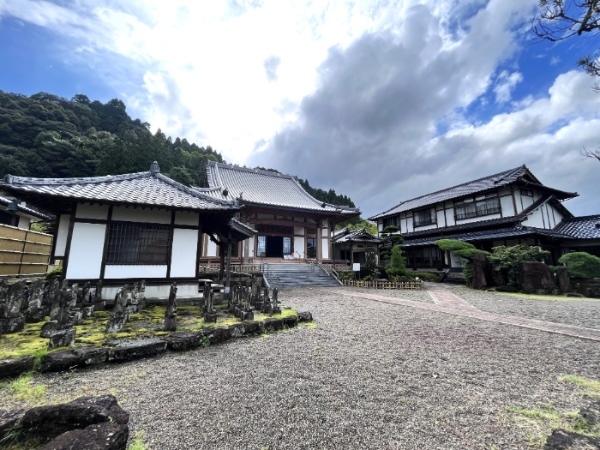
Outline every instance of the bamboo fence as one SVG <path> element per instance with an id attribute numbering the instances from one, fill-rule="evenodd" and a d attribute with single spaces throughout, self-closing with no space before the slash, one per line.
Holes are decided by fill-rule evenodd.
<path id="1" fill-rule="evenodd" d="M 400 282 L 369 280 L 370 281 L 358 280 L 344 280 L 342 281 L 345 286 L 370 288 L 377 289 L 395 290 L 396 289 L 421 289 L 425 286 L 422 280 L 416 281 Z"/>
<path id="2" fill-rule="evenodd" d="M 52 235 L 0 224 L 0 276 L 5 277 L 35 276 L 46 274 L 48 268 L 52 246 Z"/>

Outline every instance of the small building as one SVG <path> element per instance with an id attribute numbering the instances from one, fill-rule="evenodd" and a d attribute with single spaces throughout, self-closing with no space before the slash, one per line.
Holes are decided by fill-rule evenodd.
<path id="1" fill-rule="evenodd" d="M 288 259 L 314 259 L 324 262 L 331 262 L 333 257 L 332 234 L 336 224 L 360 215 L 360 211 L 355 208 L 333 205 L 317 200 L 303 189 L 296 177 L 269 171 L 250 169 L 209 161 L 207 168 L 207 187 L 195 191 L 220 201 L 235 200 L 241 208 L 236 218 L 242 223 L 257 231 L 257 235 L 235 245 L 232 249 L 232 258 L 239 262 L 254 262 L 265 258 Z M 219 244 L 205 235 L 203 243 L 203 261 L 209 261 L 219 257 L 221 252 Z"/>
<path id="2" fill-rule="evenodd" d="M 540 247 L 551 252 L 551 262 L 555 263 L 562 254 L 574 248 L 589 248 L 596 245 L 582 236 L 595 234 L 578 233 L 577 229 L 595 230 L 594 219 L 576 218 L 564 207 L 563 202 L 579 195 L 542 184 L 524 164 L 519 167 L 401 202 L 392 208 L 370 218 L 377 222 L 379 233 L 388 225 L 398 226 L 404 240 L 402 245 L 407 261 L 407 267 L 425 269 L 439 269 L 458 265 L 451 254 L 445 254 L 433 243 L 440 239 L 455 239 L 470 242 L 480 249 L 490 251 L 494 246 L 523 244 Z"/>
<path id="3" fill-rule="evenodd" d="M 14 226 L 23 229 L 29 229 L 32 222 L 45 221 L 43 222 L 54 220 L 53 216 L 45 214 L 29 206 L 15 198 L 10 198 L 0 193 L 0 224 Z"/>
<path id="4" fill-rule="evenodd" d="M 143 279 L 147 281 L 147 298 L 167 298 L 171 282 L 178 282 L 178 297 L 198 297 L 199 258 L 203 251 L 202 234 L 206 234 L 240 240 L 252 235 L 254 231 L 235 221 L 234 216 L 241 209 L 235 199 L 217 199 L 198 192 L 160 174 L 159 166 L 155 161 L 149 171 L 122 175 L 80 178 L 36 178 L 7 175 L 0 188 L 56 216 L 58 224 L 52 253 L 53 257 L 62 261 L 65 278 L 72 282 L 96 281 L 101 279 L 107 287 L 103 292 L 104 299 L 113 299 L 118 286 Z"/>
<path id="5" fill-rule="evenodd" d="M 600 214 L 594 215 L 567 218 L 563 219 L 557 226 L 554 231 L 568 237 L 560 243 L 565 252 L 579 251 L 589 253 L 594 255 L 600 257 Z"/>
<path id="6" fill-rule="evenodd" d="M 351 230 L 345 228 L 334 233 L 333 243 L 334 249 L 334 258 L 336 262 L 343 261 L 350 263 L 351 265 L 355 263 L 366 264 L 368 253 L 372 252 L 375 257 L 375 263 L 377 263 L 379 246 L 382 241 L 382 237 L 374 236 L 364 229 L 356 230 Z"/>

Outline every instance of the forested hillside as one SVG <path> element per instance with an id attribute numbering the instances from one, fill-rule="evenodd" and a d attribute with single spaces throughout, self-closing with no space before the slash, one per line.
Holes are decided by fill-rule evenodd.
<path id="1" fill-rule="evenodd" d="M 38 93 L 29 97 L 0 91 L 0 178 L 9 173 L 21 176 L 48 177 L 80 177 L 147 171 L 154 160 L 159 162 L 162 173 L 186 185 L 203 186 L 205 179 L 205 168 L 208 160 L 224 162 L 221 154 L 209 147 L 200 147 L 183 139 L 169 137 L 159 130 L 153 135 L 150 130 L 150 124 L 131 118 L 126 111 L 126 105 L 120 100 L 114 99 L 104 104 L 98 101 L 91 101 L 86 95 L 78 94 L 70 100 L 46 93 Z M 346 195 L 338 195 L 332 190 L 326 191 L 311 187 L 307 180 L 300 180 L 303 186 L 319 200 L 334 204 L 355 206 Z"/>

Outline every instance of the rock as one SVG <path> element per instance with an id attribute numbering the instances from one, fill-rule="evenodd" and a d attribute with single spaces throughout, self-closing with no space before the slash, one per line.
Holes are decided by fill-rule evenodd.
<path id="1" fill-rule="evenodd" d="M 548 267 L 543 262 L 524 262 L 522 265 L 522 269 L 519 278 L 519 285 L 524 293 L 534 293 L 551 294 L 556 288 L 556 286 L 553 275 Z"/>
<path id="2" fill-rule="evenodd" d="M 299 312 L 298 315 L 298 323 L 303 322 L 309 321 L 309 322 L 313 320 L 312 314 L 310 312 L 306 311 L 307 312 Z"/>
<path id="3" fill-rule="evenodd" d="M 484 254 L 477 252 L 474 255 L 472 262 L 472 288 L 478 290 L 485 290 L 490 283 L 488 281 L 491 277 L 487 274 L 491 274 L 491 269 L 490 264 Z"/>
<path id="4" fill-rule="evenodd" d="M 200 334 L 191 332 L 180 332 L 178 333 L 173 333 L 170 335 L 165 337 L 164 339 L 167 343 L 167 348 L 172 351 L 181 351 L 188 350 L 200 347 L 201 343 L 201 338 Z"/>
<path id="5" fill-rule="evenodd" d="M 217 321 L 217 314 L 215 313 L 204 313 L 203 316 L 205 323 L 216 323 Z"/>
<path id="6" fill-rule="evenodd" d="M 163 340 L 147 339 L 127 343 L 114 348 L 109 349 L 108 356 L 108 362 L 125 362 L 157 355 L 166 351 L 167 347 L 167 342 Z"/>
<path id="7" fill-rule="evenodd" d="M 265 332 L 279 331 L 283 330 L 283 322 L 279 319 L 267 318 L 263 323 L 263 328 Z"/>
<path id="8" fill-rule="evenodd" d="M 568 293 L 573 291 L 573 287 L 569 276 L 566 268 L 558 269 L 555 275 L 556 282 L 559 290 L 564 293 Z"/>
<path id="9" fill-rule="evenodd" d="M 83 429 L 91 425 L 107 422 L 126 425 L 129 419 L 129 414 L 118 406 L 116 398 L 111 395 L 96 397 L 85 397 L 79 398 L 69 403 L 47 406 L 36 407 L 26 411 L 20 423 L 24 434 L 39 437 L 44 443 L 64 433 L 76 429 Z"/>
<path id="10" fill-rule="evenodd" d="M 240 319 L 243 321 L 250 321 L 254 320 L 254 315 L 252 311 L 244 311 L 242 310 L 240 315 Z"/>
<path id="11" fill-rule="evenodd" d="M 77 367 L 81 367 L 99 364 L 106 362 L 108 357 L 108 349 L 100 347 L 86 347 L 82 348 L 51 353 L 43 356 L 41 360 L 40 372 L 54 372 L 68 370 Z"/>
<path id="12" fill-rule="evenodd" d="M 220 327 L 204 331 L 204 336 L 208 337 L 211 345 L 227 341 L 227 340 L 231 339 L 232 335 L 232 331 L 228 328 L 224 327 Z"/>
<path id="13" fill-rule="evenodd" d="M 69 328 L 65 329 L 57 330 L 50 332 L 48 336 L 50 340 L 49 344 L 50 348 L 54 348 L 58 347 L 69 346 L 73 344 L 75 340 L 76 330 L 75 328 Z"/>
<path id="14" fill-rule="evenodd" d="M 567 297 L 578 298 L 585 298 L 585 296 L 581 294 L 572 292 L 570 292 L 566 294 Z"/>
<path id="15" fill-rule="evenodd" d="M 260 323 L 259 322 L 249 321 L 251 322 L 246 322 L 243 324 L 244 328 L 244 334 L 249 335 L 255 334 L 259 334 L 261 331 Z"/>
<path id="16" fill-rule="evenodd" d="M 24 414 L 25 410 L 21 410 L 9 411 L 0 410 L 0 444 L 2 441 L 2 439 L 6 432 L 11 430 L 20 421 Z"/>
<path id="17" fill-rule="evenodd" d="M 284 326 L 289 328 L 294 327 L 297 325 L 298 319 L 296 316 L 286 316 L 288 317 L 284 317 L 281 319 L 284 325 Z"/>
<path id="18" fill-rule="evenodd" d="M 87 306 L 82 308 L 82 319 L 86 319 L 92 317 L 94 309 L 94 306 Z"/>
<path id="19" fill-rule="evenodd" d="M 576 433 L 563 430 L 554 430 L 551 435 L 547 437 L 545 447 L 544 445 L 544 450 L 568 450 L 577 448 L 586 449 L 600 448 L 600 438 L 587 436 Z"/>
<path id="20" fill-rule="evenodd" d="M 499 292 L 507 292 L 514 293 L 519 291 L 518 287 L 512 286 L 507 285 L 505 286 L 500 285 L 496 287 L 496 291 Z"/>
<path id="21" fill-rule="evenodd" d="M 21 357 L 22 358 L 4 360 L 0 360 L 0 379 L 5 378 L 12 378 L 17 377 L 26 372 L 33 370 L 35 360 L 32 356 Z"/>
<path id="22" fill-rule="evenodd" d="M 7 318 L 0 318 L 0 335 L 11 333 L 15 333 L 23 330 L 25 325 L 25 320 L 23 316 Z"/>
<path id="23" fill-rule="evenodd" d="M 101 423 L 88 426 L 82 430 L 80 429 L 68 431 L 60 435 L 50 442 L 43 446 L 40 450 L 125 450 L 127 446 L 127 442 L 129 435 L 129 426 L 111 423 Z"/>

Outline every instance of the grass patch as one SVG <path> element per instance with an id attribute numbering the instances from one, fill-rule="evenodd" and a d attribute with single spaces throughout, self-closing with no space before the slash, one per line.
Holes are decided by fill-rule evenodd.
<path id="1" fill-rule="evenodd" d="M 27 373 L 9 382 L 3 383 L 0 386 L 3 390 L 7 390 L 9 395 L 15 400 L 24 402 L 32 405 L 36 405 L 44 402 L 48 386 L 44 384 L 34 384 L 33 380 L 33 376 L 31 373 Z"/>
<path id="2" fill-rule="evenodd" d="M 303 327 L 302 328 L 316 329 L 317 328 L 317 324 L 313 321 L 309 321 L 311 322 L 303 322 L 298 324 L 297 327 L 299 328 Z"/>
<path id="3" fill-rule="evenodd" d="M 578 385 L 585 389 L 580 393 L 585 396 L 596 397 L 600 397 L 600 381 L 574 375 L 567 375 L 558 378 L 560 382 L 566 382 Z"/>
<path id="4" fill-rule="evenodd" d="M 583 297 L 568 297 L 564 295 L 551 295 L 529 294 L 520 293 L 504 292 L 494 291 L 494 293 L 504 296 L 521 298 L 531 300 L 554 301 L 576 302 L 580 301 L 591 302 L 600 302 L 600 299 L 591 298 Z"/>
<path id="5" fill-rule="evenodd" d="M 139 430 L 135 432 L 135 436 L 128 447 L 128 450 L 146 450 L 144 439 L 145 438 L 144 433 L 140 430 Z"/>

